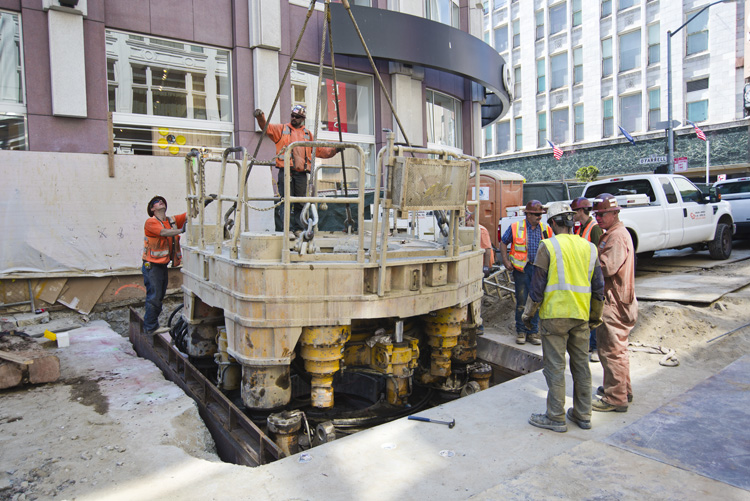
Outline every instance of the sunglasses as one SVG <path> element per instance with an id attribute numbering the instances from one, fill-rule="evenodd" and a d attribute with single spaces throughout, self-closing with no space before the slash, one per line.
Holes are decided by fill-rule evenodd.
<path id="1" fill-rule="evenodd" d="M 294 118 L 299 119 L 303 119 L 306 118 L 302 116 L 297 114 L 292 114 L 291 117 Z"/>

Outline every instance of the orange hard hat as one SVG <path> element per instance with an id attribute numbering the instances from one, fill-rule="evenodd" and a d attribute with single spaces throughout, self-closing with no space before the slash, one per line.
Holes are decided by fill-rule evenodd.
<path id="1" fill-rule="evenodd" d="M 616 198 L 612 195 L 608 193 L 600 193 L 594 201 L 593 208 L 595 212 L 604 212 L 619 211 L 620 209 L 619 205 Z"/>

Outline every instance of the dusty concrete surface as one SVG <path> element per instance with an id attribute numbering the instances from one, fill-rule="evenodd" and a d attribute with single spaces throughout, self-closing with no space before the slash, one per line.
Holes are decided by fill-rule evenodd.
<path id="1" fill-rule="evenodd" d="M 632 352 L 631 369 L 635 399 L 627 413 L 594 413 L 592 430 L 584 431 L 569 423 L 569 432 L 561 434 L 530 427 L 527 416 L 544 410 L 546 391 L 545 379 L 539 371 L 419 414 L 440 419 L 457 419 L 455 428 L 401 419 L 308 451 L 309 462 L 298 455 L 255 469 L 220 463 L 194 405 L 149 362 L 136 357 L 126 340 L 102 324 L 91 324 L 70 334 L 70 348 L 54 349 L 63 364 L 61 382 L 0 392 L 0 499 L 323 499 L 327 500 L 440 499 L 749 499 L 750 493 L 696 473 L 657 462 L 608 444 L 605 439 L 674 399 L 750 351 L 750 328 L 710 343 L 705 341 L 750 321 L 750 292 L 742 289 L 709 306 L 688 306 L 670 302 L 640 302 L 640 316 L 632 337 L 635 342 L 673 347 L 681 364 L 676 368 L 659 366 L 660 355 Z M 496 342 L 514 343 L 510 300 L 486 300 L 486 336 Z M 724 275 L 750 274 L 749 260 L 720 267 Z M 594 387 L 601 384 L 601 367 L 592 363 Z M 573 390 L 568 374 L 568 395 Z"/>

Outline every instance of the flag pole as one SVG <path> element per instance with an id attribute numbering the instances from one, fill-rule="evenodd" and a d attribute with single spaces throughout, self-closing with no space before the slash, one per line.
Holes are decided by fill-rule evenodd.
<path id="1" fill-rule="evenodd" d="M 708 138 L 706 140 L 706 184 L 709 184 L 709 179 L 710 159 L 710 142 Z"/>

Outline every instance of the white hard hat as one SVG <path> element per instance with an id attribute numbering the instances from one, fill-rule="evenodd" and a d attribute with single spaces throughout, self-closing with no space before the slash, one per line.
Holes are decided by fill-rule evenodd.
<path id="1" fill-rule="evenodd" d="M 549 220 L 557 216 L 569 213 L 571 214 L 575 214 L 575 211 L 573 211 L 568 203 L 562 202 L 552 202 L 547 209 L 547 216 Z"/>

